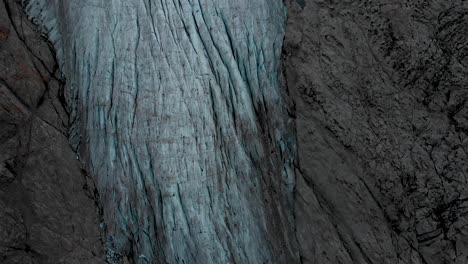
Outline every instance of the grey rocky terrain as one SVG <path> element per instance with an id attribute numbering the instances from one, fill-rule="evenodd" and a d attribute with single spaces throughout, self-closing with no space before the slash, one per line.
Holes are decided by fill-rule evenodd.
<path id="1" fill-rule="evenodd" d="M 69 122 L 67 113 L 63 105 L 63 93 L 64 83 L 60 75 L 52 48 L 26 16 L 21 5 L 11 0 L 0 1 L 0 264 L 57 263 L 104 263 L 104 251 L 98 227 L 100 222 L 99 213 L 95 204 L 93 181 L 83 173 L 82 166 L 68 141 L 67 127 Z"/>
<path id="2" fill-rule="evenodd" d="M 246 0 L 112 1 L 90 0 L 1 0 L 0 5 L 0 263 L 256 263 L 375 264 L 468 264 L 468 161 L 468 4 L 463 1 L 418 1 Z"/>
<path id="3" fill-rule="evenodd" d="M 285 44 L 285 69 L 290 92 L 295 103 L 299 168 L 297 175 L 296 212 L 297 235 L 304 263 L 415 263 L 428 264 L 451 263 L 468 263 L 468 190 L 467 186 L 468 166 L 468 4 L 464 1 L 336 1 L 305 0 L 289 2 L 289 16 Z"/>

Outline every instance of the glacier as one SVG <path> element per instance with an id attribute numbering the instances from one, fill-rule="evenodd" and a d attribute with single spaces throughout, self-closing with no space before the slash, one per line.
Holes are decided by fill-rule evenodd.
<path id="1" fill-rule="evenodd" d="M 281 69 L 281 53 L 286 21 L 286 8 L 281 0 L 182 0 L 174 1 L 158 0 L 110 1 L 88 0 L 31 0 L 24 2 L 28 13 L 44 30 L 56 49 L 58 61 L 67 83 L 66 94 L 71 120 L 70 140 L 96 182 L 103 221 L 101 225 L 108 263 L 298 263 L 299 257 L 294 230 L 293 194 L 296 150 L 293 120 Z"/>

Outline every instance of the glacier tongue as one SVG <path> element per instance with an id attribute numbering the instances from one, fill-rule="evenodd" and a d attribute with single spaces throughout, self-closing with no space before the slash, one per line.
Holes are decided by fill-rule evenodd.
<path id="1" fill-rule="evenodd" d="M 96 181 L 104 214 L 104 231 L 109 263 L 118 263 L 126 259 L 132 263 L 292 263 L 298 261 L 292 216 L 293 204 L 295 139 L 287 112 L 288 106 L 282 80 L 280 57 L 284 32 L 286 10 L 281 0 L 197 0 L 161 1 L 32 0 L 27 2 L 28 13 L 46 29 L 57 50 L 57 56 L 67 80 L 70 109 L 74 121 L 71 141 L 78 147 Z"/>

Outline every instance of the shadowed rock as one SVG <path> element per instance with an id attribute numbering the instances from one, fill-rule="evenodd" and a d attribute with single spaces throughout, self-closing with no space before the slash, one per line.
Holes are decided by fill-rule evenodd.
<path id="1" fill-rule="evenodd" d="M 289 1 L 289 17 L 285 44 L 287 80 L 296 105 L 297 119 L 298 154 L 301 171 L 297 176 L 296 225 L 303 263 L 419 263 L 423 264 L 468 263 L 468 196 L 467 181 L 468 169 L 467 154 L 468 68 L 468 9 L 464 1 L 326 1 L 306 0 L 301 2 Z"/>
<path id="2" fill-rule="evenodd" d="M 98 228 L 99 220 L 92 193 L 93 184 L 82 172 L 81 165 L 67 139 L 68 115 L 61 100 L 63 91 L 63 80 L 59 77 L 58 67 L 48 42 L 40 36 L 39 32 L 29 21 L 23 12 L 22 7 L 12 0 L 0 1 L 0 264 L 55 263 L 104 263 L 104 253 Z"/>

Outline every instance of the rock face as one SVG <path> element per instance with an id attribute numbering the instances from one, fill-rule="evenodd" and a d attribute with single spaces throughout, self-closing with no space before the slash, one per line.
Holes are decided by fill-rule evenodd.
<path id="1" fill-rule="evenodd" d="M 54 55 L 45 39 L 40 36 L 39 32 L 29 21 L 23 12 L 22 7 L 12 0 L 0 1 L 0 264 L 17 263 L 104 263 L 104 253 L 98 228 L 99 219 L 92 192 L 94 188 L 82 172 L 81 165 L 67 140 L 68 116 L 62 102 L 63 81 L 60 77 Z"/>
<path id="2" fill-rule="evenodd" d="M 297 187 L 295 211 L 297 234 L 303 263 L 419 263 L 430 264 L 453 263 L 468 263 L 468 191 L 467 186 L 468 164 L 468 77 L 468 9 L 465 1 L 349 1 L 303 0 L 289 2 L 289 15 L 285 45 L 287 81 L 296 105 L 298 147 L 300 170 L 297 174 Z"/>
<path id="3" fill-rule="evenodd" d="M 34 0 L 27 3 L 27 10 L 37 23 L 45 27 L 56 49 L 61 68 L 67 78 L 67 97 L 72 108 L 73 133 L 71 137 L 95 179 L 104 210 L 107 256 L 108 262 L 156 263 L 295 263 L 299 260 L 295 244 L 293 206 L 295 140 L 285 98 L 280 65 L 286 10 L 281 0 L 155 1 L 82 1 Z"/>

